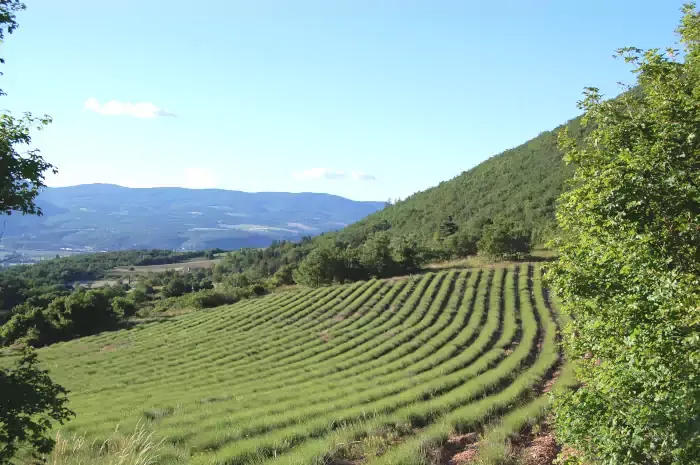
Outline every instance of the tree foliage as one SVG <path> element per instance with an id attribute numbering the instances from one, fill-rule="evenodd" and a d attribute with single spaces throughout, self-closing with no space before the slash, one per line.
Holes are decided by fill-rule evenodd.
<path id="1" fill-rule="evenodd" d="M 374 234 L 358 247 L 353 247 L 346 244 L 324 245 L 313 249 L 299 264 L 293 274 L 295 281 L 299 284 L 314 287 L 338 283 L 376 278 L 381 278 L 412 273 L 418 270 L 424 259 L 423 251 L 413 238 L 401 236 L 392 239 L 390 235 L 383 230 Z"/>
<path id="2" fill-rule="evenodd" d="M 25 113 L 20 119 L 7 114 L 0 115 L 0 213 L 9 215 L 14 211 L 29 214 L 41 215 L 41 209 L 37 207 L 34 201 L 41 188 L 45 187 L 44 180 L 44 173 L 50 170 L 56 172 L 54 166 L 44 160 L 38 149 L 31 149 L 27 147 L 31 144 L 31 129 L 41 130 L 52 121 L 48 115 L 40 118 L 35 118 L 29 113 Z M 0 3 L 0 42 L 5 38 L 5 32 L 12 34 L 18 26 L 15 13 L 27 8 L 20 0 L 7 0 Z M 0 58 L 0 63 L 4 63 L 4 59 Z M 0 90 L 0 95 L 4 95 L 4 91 Z"/>
<path id="3" fill-rule="evenodd" d="M 563 163 L 563 152 L 558 148 L 557 134 L 560 128 L 542 133 L 528 142 L 498 154 L 453 178 L 427 190 L 416 193 L 381 210 L 337 232 L 324 235 L 327 240 L 340 241 L 356 244 L 363 241 L 379 229 L 388 231 L 391 236 L 414 234 L 425 246 L 435 235 L 439 239 L 446 239 L 456 232 L 455 228 L 476 236 L 491 219 L 503 214 L 531 234 L 533 245 L 541 244 L 552 236 L 555 223 L 556 201 L 563 191 L 567 181 L 572 175 L 574 168 Z M 590 128 L 582 128 L 578 117 L 564 124 L 576 140 L 581 141 Z M 315 237 L 314 242 L 325 240 Z"/>
<path id="4" fill-rule="evenodd" d="M 640 88 L 605 102 L 597 89 L 588 88 L 580 105 L 585 112 L 584 122 L 593 128 L 582 147 L 564 132 L 561 139 L 567 162 L 576 167 L 570 190 L 562 196 L 558 220 L 564 235 L 558 244 L 560 259 L 552 268 L 551 281 L 574 320 L 566 330 L 565 345 L 570 356 L 578 362 L 577 373 L 581 386 L 556 400 L 556 425 L 559 438 L 584 452 L 590 459 L 608 464 L 695 464 L 700 456 L 700 200 L 700 18 L 693 5 L 686 5 L 679 30 L 685 49 L 685 62 L 679 62 L 676 50 L 623 48 L 618 53 L 634 66 Z"/>
<path id="5" fill-rule="evenodd" d="M 457 232 L 459 228 L 457 224 L 453 220 L 452 216 L 448 216 L 447 219 L 442 222 L 439 229 L 439 237 L 443 240 L 453 235 Z"/>
<path id="6" fill-rule="evenodd" d="M 447 249 L 456 257 L 465 257 L 478 254 L 478 244 L 480 237 L 476 234 L 465 231 L 459 231 L 447 239 Z"/>
<path id="7" fill-rule="evenodd" d="M 103 279 L 109 271 L 116 267 L 122 267 L 179 263 L 193 258 L 202 257 L 206 252 L 202 251 L 180 252 L 155 249 L 151 250 L 134 250 L 81 255 L 45 260 L 35 264 L 10 267 L 0 272 L 0 310 L 9 310 L 28 301 L 32 305 L 45 307 L 44 296 L 52 296 L 49 301 L 56 297 L 69 294 L 77 282 Z M 200 279 L 205 278 L 198 271 L 192 274 Z"/>
<path id="8" fill-rule="evenodd" d="M 9 345 L 19 342 L 37 347 L 118 327 L 119 323 L 135 311 L 133 301 L 125 298 L 125 291 L 120 285 L 93 290 L 80 289 L 68 295 L 56 297 L 44 306 L 23 305 L 13 309 L 11 318 L 0 327 L 0 345 Z"/>
<path id="9" fill-rule="evenodd" d="M 334 246 L 330 247 L 320 247 L 312 250 L 304 260 L 302 260 L 297 268 L 293 273 L 294 279 L 297 283 L 312 287 L 317 287 L 325 285 L 329 285 L 335 282 L 344 282 L 347 267 L 345 264 L 345 258 L 343 252 L 338 248 Z"/>
<path id="10" fill-rule="evenodd" d="M 15 368 L 0 368 L 0 463 L 8 463 L 21 447 L 26 446 L 35 453 L 44 454 L 52 450 L 54 442 L 48 435 L 52 421 L 64 422 L 73 414 L 65 407 L 67 391 L 52 381 L 47 372 L 38 368 L 36 354 L 26 349 Z M 40 188 L 44 186 L 44 173 L 48 170 L 54 170 L 53 166 L 42 158 L 37 149 L 24 148 L 31 143 L 30 130 L 34 127 L 40 129 L 50 122 L 50 117 L 35 119 L 28 113 L 18 119 L 6 114 L 0 116 L 0 215 L 10 215 L 14 210 L 26 214 L 42 214 L 34 201 Z M 15 17 L 16 12 L 25 9 L 25 5 L 18 0 L 0 1 L 0 40 L 4 39 L 6 33 L 12 33 L 18 26 Z"/>
<path id="11" fill-rule="evenodd" d="M 492 259 L 521 259 L 527 256 L 531 250 L 531 240 L 530 233 L 518 225 L 504 218 L 500 218 L 492 223 L 486 225 L 483 230 L 481 239 L 478 242 L 477 247 L 479 251 Z"/>
<path id="12" fill-rule="evenodd" d="M 10 459 L 16 454 L 21 447 L 26 446 L 40 454 L 48 454 L 52 449 L 55 441 L 46 434 L 50 431 L 52 421 L 63 422 L 69 419 L 74 413 L 67 408 L 66 390 L 53 382 L 46 371 L 37 367 L 37 355 L 30 349 L 25 349 L 15 368 L 0 369 L 0 384 L 2 395 L 0 402 L 0 464 L 10 463 Z"/>
<path id="13" fill-rule="evenodd" d="M 54 167 L 43 159 L 38 149 L 28 149 L 21 151 L 24 147 L 31 145 L 31 129 L 41 130 L 51 122 L 51 117 L 34 118 L 30 113 L 26 113 L 22 118 L 16 118 L 8 114 L 0 115 L 0 212 L 9 215 L 14 211 L 25 214 L 42 215 L 41 210 L 34 201 L 41 188 L 45 187 L 43 174 L 47 171 L 58 172 Z"/>

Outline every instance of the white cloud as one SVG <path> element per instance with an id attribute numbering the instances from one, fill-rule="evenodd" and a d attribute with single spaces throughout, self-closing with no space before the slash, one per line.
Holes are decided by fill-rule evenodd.
<path id="1" fill-rule="evenodd" d="M 325 179 L 341 179 L 350 178 L 359 181 L 363 181 L 376 180 L 376 177 L 370 174 L 358 171 L 352 171 L 348 174 L 347 172 L 340 170 L 335 170 L 328 168 L 312 168 L 292 173 L 293 177 L 302 180 Z"/>
<path id="2" fill-rule="evenodd" d="M 351 174 L 352 179 L 362 181 L 373 181 L 377 179 L 375 176 L 364 172 L 358 171 L 353 171 Z"/>
<path id="3" fill-rule="evenodd" d="M 340 179 L 346 177 L 346 173 L 343 171 L 334 170 L 327 168 L 313 168 L 293 173 L 293 176 L 298 179 L 306 180 L 311 179 Z"/>
<path id="4" fill-rule="evenodd" d="M 101 105 L 96 99 L 91 97 L 84 102 L 84 110 L 86 110 L 105 115 L 125 115 L 140 118 L 150 119 L 158 117 L 175 117 L 176 115 L 166 111 L 149 102 L 133 103 L 114 100 L 109 101 Z"/>
<path id="5" fill-rule="evenodd" d="M 206 188 L 216 188 L 218 184 L 217 176 L 212 169 L 206 168 L 199 168 L 193 167 L 184 169 L 183 172 L 184 178 L 183 187 L 199 189 Z"/>

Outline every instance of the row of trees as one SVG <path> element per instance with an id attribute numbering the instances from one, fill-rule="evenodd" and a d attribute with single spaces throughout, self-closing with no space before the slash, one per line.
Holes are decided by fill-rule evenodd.
<path id="1" fill-rule="evenodd" d="M 377 224 L 367 230 L 355 231 L 351 234 L 328 233 L 312 238 L 306 237 L 297 243 L 285 241 L 276 242 L 266 249 L 244 249 L 228 253 L 214 269 L 213 278 L 215 283 L 237 282 L 243 279 L 249 282 L 264 282 L 267 287 L 295 283 L 324 283 L 349 281 L 371 277 L 385 277 L 415 272 L 423 264 L 438 260 L 446 260 L 480 254 L 494 260 L 522 259 L 528 256 L 532 248 L 534 233 L 512 219 L 499 214 L 493 219 L 489 219 L 478 229 L 458 224 L 451 216 L 436 225 L 436 229 L 432 235 L 416 233 L 397 233 L 389 222 Z"/>
<path id="2" fill-rule="evenodd" d="M 414 273 L 419 271 L 422 265 L 431 261 L 465 257 L 481 253 L 492 259 L 521 259 L 527 256 L 531 250 L 530 234 L 502 217 L 486 225 L 480 235 L 461 230 L 449 217 L 440 227 L 431 241 L 420 241 L 417 236 L 392 236 L 389 231 L 381 231 L 373 234 L 357 247 L 341 243 L 323 245 L 315 248 L 295 267 L 292 276 L 296 283 L 314 287 L 336 283 L 341 283 L 372 278 L 383 278 Z"/>
<path id="3" fill-rule="evenodd" d="M 532 249 L 532 232 L 527 230 L 509 218 L 502 216 L 497 216 L 495 220 L 487 220 L 481 229 L 477 231 L 471 229 L 461 229 L 450 216 L 441 223 L 440 227 L 433 237 L 434 241 L 431 247 L 435 250 L 438 257 L 446 259 L 464 257 L 480 254 L 494 260 L 522 259 L 528 256 Z"/>
<path id="4" fill-rule="evenodd" d="M 300 284 L 315 287 L 335 283 L 360 280 L 375 277 L 379 278 L 416 272 L 420 267 L 421 258 L 419 257 L 417 244 L 405 238 L 392 241 L 387 233 L 377 233 L 370 238 L 359 248 L 344 247 L 336 245 L 331 245 L 315 248 L 298 266 L 293 273 L 294 281 Z"/>

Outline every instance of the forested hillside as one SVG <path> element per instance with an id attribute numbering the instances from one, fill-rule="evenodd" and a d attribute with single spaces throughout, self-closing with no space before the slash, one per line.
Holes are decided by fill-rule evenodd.
<path id="1" fill-rule="evenodd" d="M 540 242 L 554 223 L 555 202 L 563 190 L 565 181 L 572 176 L 573 168 L 564 164 L 561 151 L 557 147 L 557 132 L 567 125 L 570 133 L 580 140 L 583 135 L 579 117 L 551 131 L 544 132 L 535 138 L 519 146 L 496 155 L 454 178 L 422 192 L 417 193 L 338 232 L 338 238 L 349 239 L 365 236 L 370 232 L 389 228 L 393 234 L 416 234 L 423 238 L 431 238 L 449 215 L 459 227 L 477 234 L 487 222 L 500 215 L 506 216 L 533 233 L 534 243 Z"/>

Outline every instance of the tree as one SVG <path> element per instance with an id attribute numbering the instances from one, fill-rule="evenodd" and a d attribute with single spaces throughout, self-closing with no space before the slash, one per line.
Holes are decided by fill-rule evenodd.
<path id="1" fill-rule="evenodd" d="M 143 286 L 138 286 L 131 291 L 130 297 L 133 302 L 137 304 L 140 304 L 149 300 L 148 295 Z"/>
<path id="2" fill-rule="evenodd" d="M 251 280 L 249 278 L 247 274 L 241 273 L 233 273 L 225 278 L 224 282 L 226 286 L 232 287 L 236 287 L 241 288 L 246 287 L 251 284 Z"/>
<path id="3" fill-rule="evenodd" d="M 499 260 L 504 259 L 520 259 L 530 253 L 531 249 L 530 233 L 529 233 L 505 218 L 498 218 L 493 222 L 485 225 L 482 232 L 482 236 L 477 245 L 478 251 L 493 259 Z"/>
<path id="4" fill-rule="evenodd" d="M 137 286 L 137 290 L 140 290 L 147 295 L 151 295 L 155 293 L 155 291 L 153 287 L 150 283 L 143 281 Z"/>
<path id="5" fill-rule="evenodd" d="M 51 426 L 51 419 L 62 423 L 73 414 L 65 407 L 67 391 L 52 381 L 47 372 L 36 367 L 36 355 L 27 349 L 15 368 L 4 368 L 0 370 L 0 391 L 2 395 L 0 402 L 0 463 L 8 463 L 22 445 L 27 445 L 39 453 L 49 453 L 55 443 L 47 434 Z M 28 112 L 19 120 L 7 114 L 0 116 L 0 215 L 9 215 L 13 212 L 41 215 L 41 210 L 35 203 L 35 199 L 44 184 L 44 173 L 48 170 L 55 172 L 55 168 L 41 157 L 37 149 L 28 149 L 21 153 L 17 148 L 31 144 L 30 130 L 34 127 L 41 129 L 50 122 L 50 117 L 34 118 Z M 18 26 L 14 13 L 27 8 L 18 0 L 5 0 L 0 3 L 0 40 L 4 40 L 5 32 L 12 33 Z M 0 57 L 0 64 L 5 61 Z"/>
<path id="6" fill-rule="evenodd" d="M 374 234 L 363 244 L 360 254 L 360 260 L 362 265 L 370 276 L 377 277 L 384 277 L 391 276 L 394 266 L 394 261 L 392 257 L 392 253 L 390 247 L 390 236 L 385 232 L 379 232 Z"/>
<path id="7" fill-rule="evenodd" d="M 457 257 L 465 257 L 477 254 L 477 246 L 479 239 L 477 235 L 464 231 L 460 231 L 447 238 L 447 246 L 452 254 Z"/>
<path id="8" fill-rule="evenodd" d="M 102 330 L 115 328 L 121 316 L 114 312 L 110 303 L 110 297 L 107 291 L 98 290 L 80 291 L 71 294 L 67 297 L 54 300 L 49 306 L 47 310 L 56 312 L 63 323 L 62 327 L 63 337 L 67 339 L 78 336 L 90 335 Z"/>
<path id="9" fill-rule="evenodd" d="M 583 452 L 586 458 L 607 464 L 695 464 L 700 456 L 699 428 L 700 408 L 700 72 L 700 17 L 693 4 L 685 6 L 679 31 L 685 50 L 685 62 L 679 62 L 675 50 L 624 48 L 617 52 L 633 65 L 639 85 L 613 100 L 604 101 L 596 88 L 587 88 L 580 106 L 585 112 L 585 122 L 593 128 L 584 145 L 577 144 L 565 132 L 560 139 L 568 162 L 576 167 L 570 190 L 561 197 L 557 218 L 564 237 L 556 243 L 561 258 L 551 268 L 550 281 L 564 303 L 563 310 L 575 317 L 565 330 L 564 344 L 571 359 L 577 361 L 576 374 L 581 383 L 577 389 L 557 396 L 555 408 L 558 438 Z"/>
<path id="10" fill-rule="evenodd" d="M 127 318 L 134 315 L 137 310 L 134 300 L 120 296 L 118 296 L 111 299 L 111 306 L 114 313 L 120 318 Z"/>
<path id="11" fill-rule="evenodd" d="M 177 277 L 172 279 L 162 288 L 162 292 L 164 297 L 178 297 L 184 295 L 187 291 L 187 287 L 183 279 Z"/>
<path id="12" fill-rule="evenodd" d="M 424 259 L 424 254 L 422 249 L 415 237 L 402 235 L 396 237 L 392 242 L 392 253 L 395 264 L 395 268 L 402 273 L 413 273 L 419 271 Z"/>
<path id="13" fill-rule="evenodd" d="M 0 328 L 0 344 L 6 346 L 17 343 L 33 347 L 39 347 L 60 340 L 60 331 L 59 327 L 61 323 L 56 314 L 45 309 L 37 307 L 29 307 L 20 312 L 18 311 L 13 311 L 12 317 L 4 324 Z M 66 297 L 60 297 L 55 300 L 64 300 Z"/>
<path id="14" fill-rule="evenodd" d="M 25 113 L 23 117 L 16 118 L 8 114 L 0 115 L 0 213 L 10 215 L 13 211 L 29 214 L 41 215 L 41 209 L 37 207 L 34 201 L 41 188 L 45 187 L 44 180 L 44 173 L 49 170 L 55 173 L 56 169 L 42 158 L 38 149 L 27 149 L 22 152 L 17 151 L 19 147 L 28 146 L 31 142 L 30 132 L 33 127 L 40 131 L 52 121 L 48 115 L 37 119 L 29 113 Z M 18 26 L 15 17 L 15 12 L 26 9 L 25 5 L 18 0 L 6 0 L 0 3 L 0 41 L 4 39 L 5 30 L 11 34 Z M 4 63 L 4 59 L 0 58 L 0 63 Z M 4 95 L 4 91 L 0 90 L 0 95 Z"/>
<path id="15" fill-rule="evenodd" d="M 284 265 L 272 276 L 271 281 L 273 287 L 277 287 L 285 285 L 290 285 L 294 283 L 293 273 L 297 266 L 294 265 Z"/>
<path id="16" fill-rule="evenodd" d="M 54 441 L 47 434 L 51 427 L 51 420 L 62 423 L 75 414 L 66 407 L 68 391 L 52 381 L 47 371 L 37 368 L 37 355 L 30 349 L 25 349 L 15 368 L 9 369 L 0 369 L 0 386 L 2 390 L 2 399 L 0 403 L 0 464 L 9 464 L 12 457 L 17 453 L 21 446 L 27 445 L 39 454 L 48 454 L 53 449 Z"/>
<path id="17" fill-rule="evenodd" d="M 317 287 L 331 284 L 339 279 L 337 278 L 343 274 L 344 263 L 344 259 L 342 251 L 334 246 L 314 248 L 305 259 L 301 261 L 297 269 L 293 271 L 294 281 L 300 284 L 312 287 Z"/>
<path id="18" fill-rule="evenodd" d="M 198 291 L 199 290 L 206 290 L 213 289 L 214 287 L 211 276 L 200 279 L 196 286 Z M 193 289 L 194 291 L 194 286 Z"/>
<path id="19" fill-rule="evenodd" d="M 439 238 L 444 240 L 456 233 L 459 229 L 457 225 L 453 220 L 453 216 L 448 216 L 447 219 L 442 222 L 439 229 Z"/>

